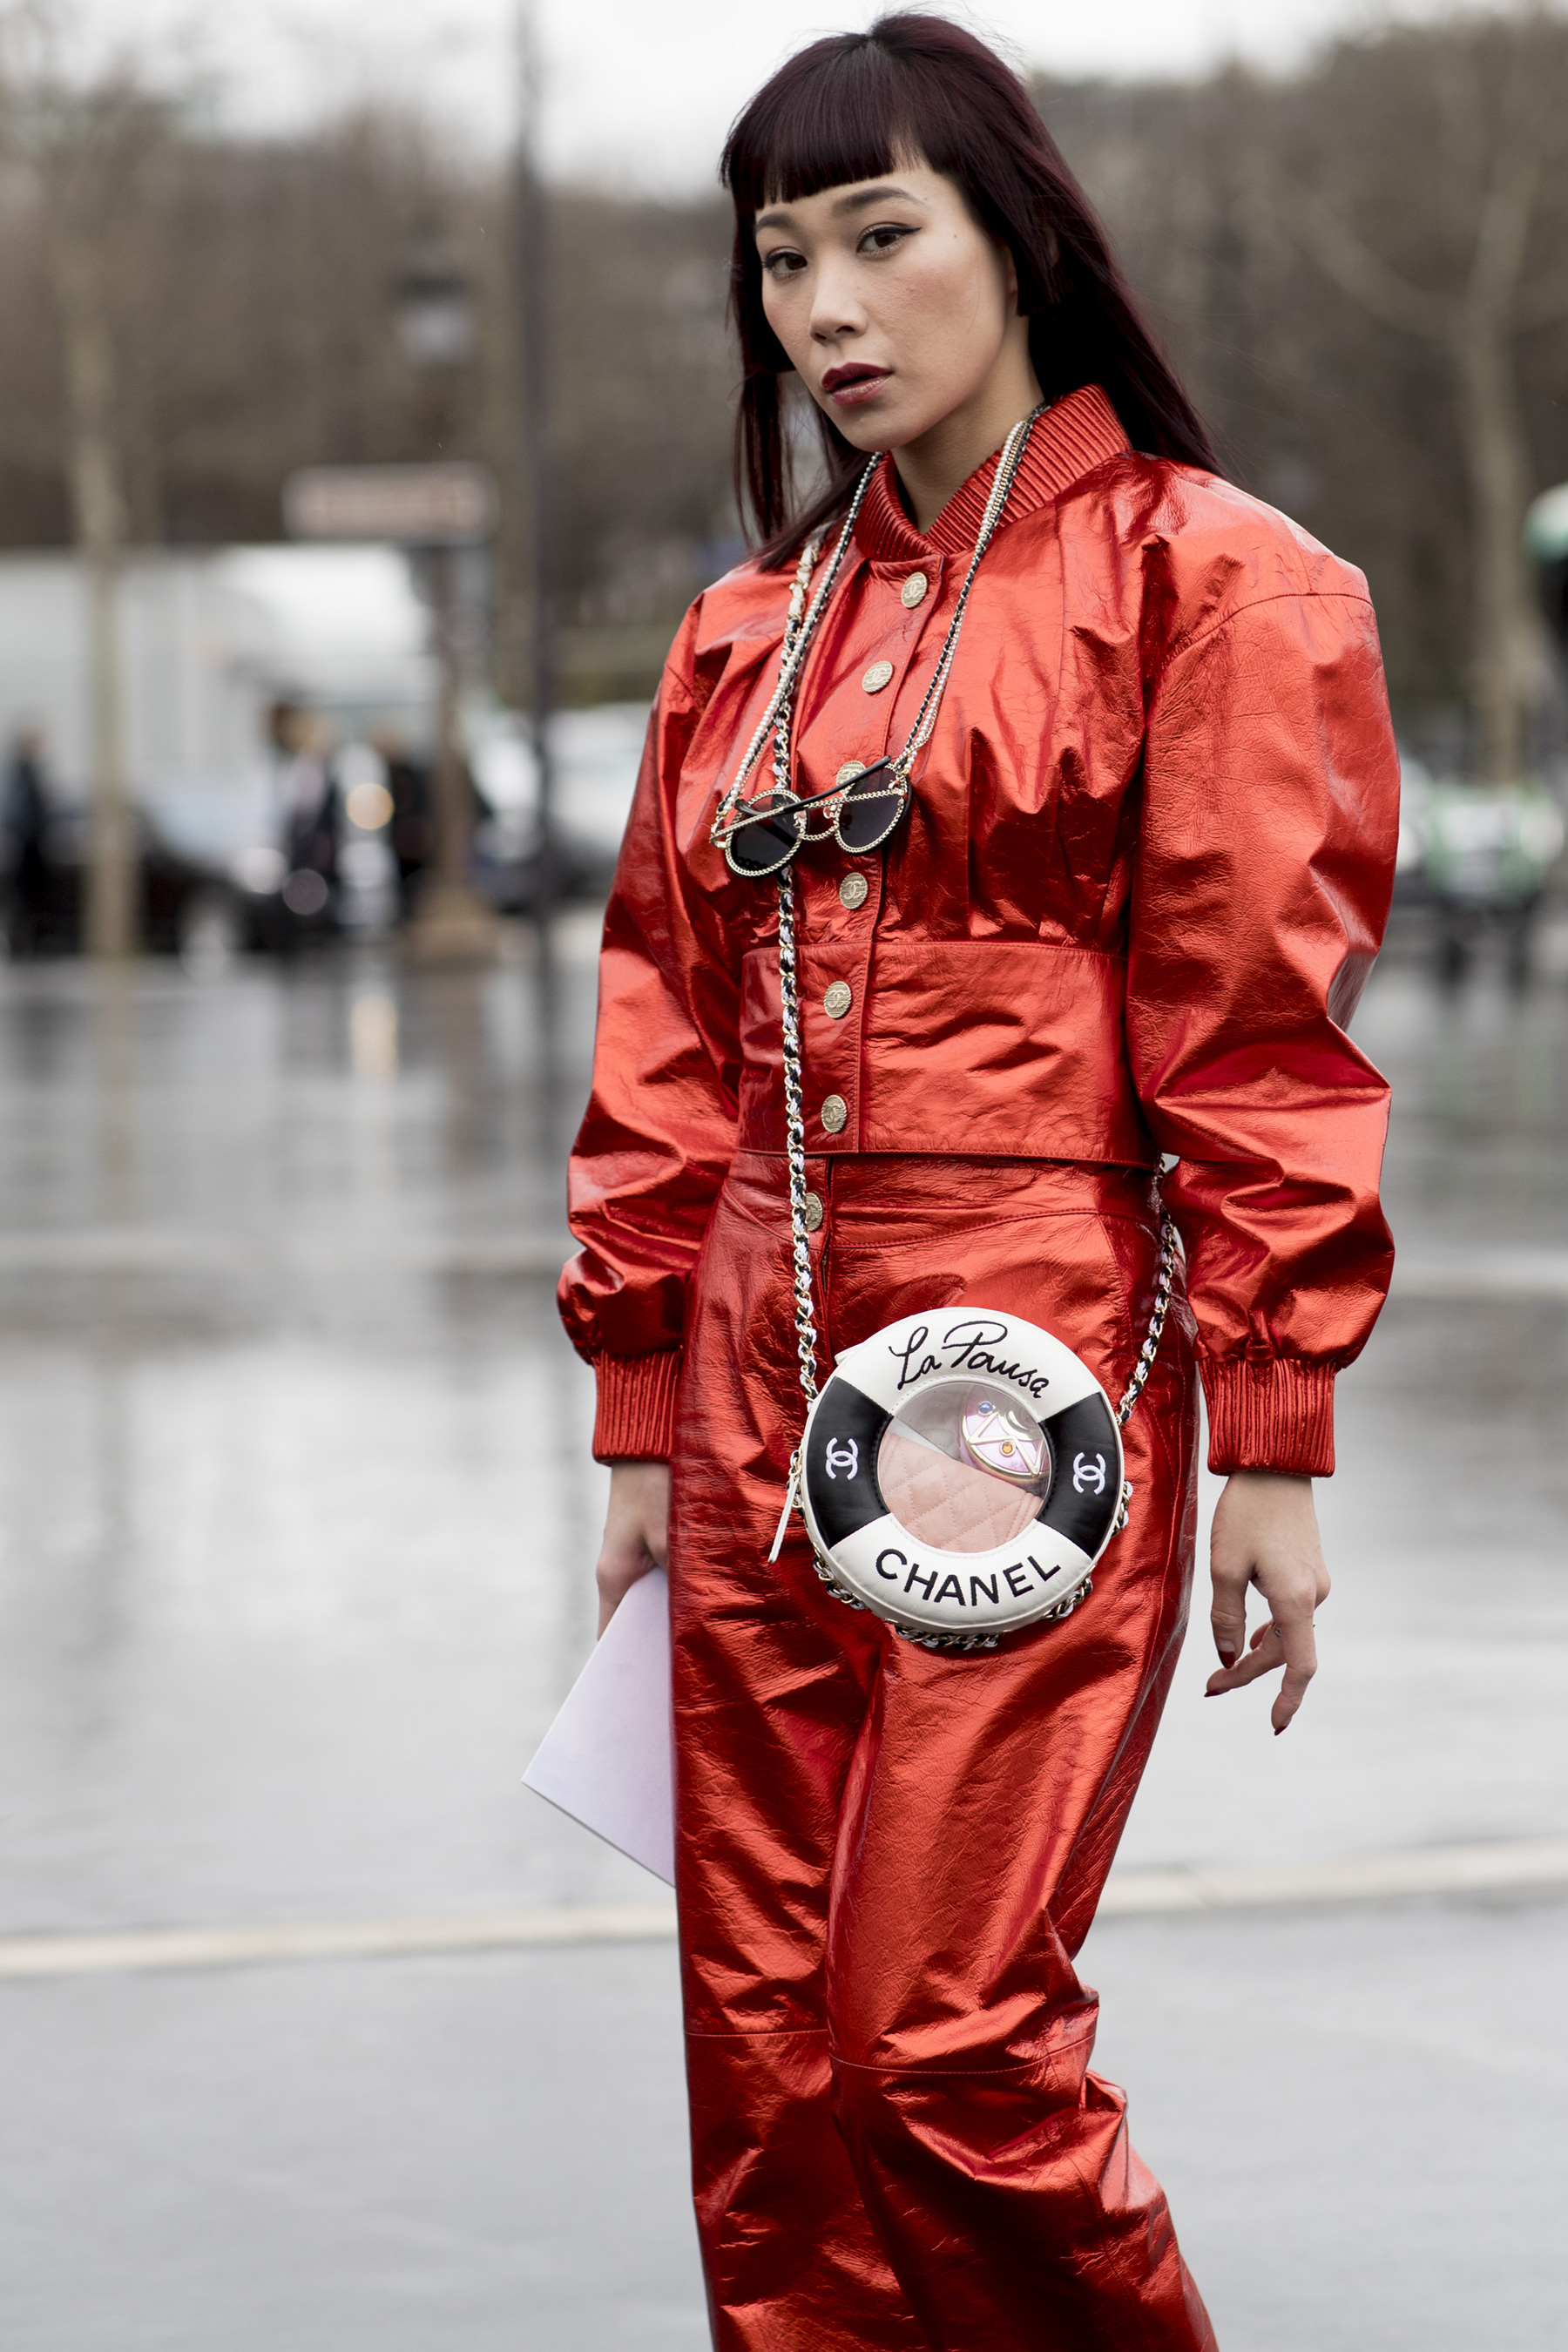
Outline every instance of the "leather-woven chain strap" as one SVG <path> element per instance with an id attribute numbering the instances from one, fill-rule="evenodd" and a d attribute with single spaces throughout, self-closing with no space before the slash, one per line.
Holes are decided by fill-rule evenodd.
<path id="1" fill-rule="evenodd" d="M 811 1260 L 805 1219 L 806 1168 L 793 867 L 786 864 L 778 871 L 778 940 L 782 1054 L 792 1252 L 792 1281 L 800 1385 L 809 1408 L 817 1397 L 816 1328 Z M 929 739 L 952 662 L 969 588 L 1003 507 L 1027 435 L 1027 423 L 1004 451 L 973 562 L 915 730 L 920 744 Z M 818 538 L 803 551 L 781 658 L 781 688 L 769 715 L 775 724 L 775 774 L 786 787 L 793 697 L 786 691 L 799 667 L 799 654 L 825 600 L 820 591 L 809 615 L 804 612 L 806 584 L 821 542 Z M 1154 1295 L 1146 1334 L 1114 1417 L 1124 1427 L 1148 1380 L 1161 1343 L 1173 1293 L 1177 1248 L 1176 1229 L 1162 1209 Z M 799 1490 L 803 1454 L 798 1447 L 792 1457 L 783 1513 L 770 1558 L 776 1560 Z M 934 1649 L 981 1647 L 971 1637 L 929 1635 L 922 1645 Z M 856 1607 L 862 1605 L 840 1587 L 819 1559 L 816 1570 L 837 1597 Z M 1124 1524 L 1131 1488 L 1124 1487 L 1118 1529 Z M 756 752 L 754 744 L 736 781 L 737 789 Z M 917 745 L 913 737 L 903 756 L 908 761 Z"/>
<path id="2" fill-rule="evenodd" d="M 805 1219 L 806 1171 L 794 897 L 790 868 L 779 874 L 779 958 L 786 1146 L 792 1242 L 793 1280 L 800 1385 L 809 1406 L 816 1399 L 816 1334 L 813 1297 L 813 1278 Z M 1178 1239 L 1172 1219 L 1162 1210 L 1154 1293 L 1148 1326 L 1131 1378 L 1114 1412 L 1118 1426 L 1125 1426 L 1145 1385 L 1158 1352 L 1173 1294 Z"/>
<path id="3" fill-rule="evenodd" d="M 787 866 L 779 875 L 779 965 L 787 1168 L 792 1250 L 792 1280 L 800 1385 L 809 1408 L 816 1401 L 817 1341 L 813 1293 L 813 1271 L 805 1221 L 806 1170 L 793 878 Z M 1114 1412 L 1119 1428 L 1126 1424 L 1147 1381 L 1158 1352 L 1173 1296 L 1178 1239 L 1171 1217 L 1162 1210 L 1154 1293 L 1148 1326 L 1131 1375 Z M 792 1455 L 784 1502 L 769 1559 L 777 1559 L 800 1487 L 804 1452 L 798 1446 Z M 938 1651 L 994 1648 L 994 1639 L 929 1633 L 915 1637 L 923 1647 Z M 816 1571 L 835 1598 L 857 1609 L 865 1606 L 839 1583 L 814 1549 Z M 1051 1614 L 1069 1614 L 1092 1587 L 1089 1579 Z M 1124 1484 L 1116 1532 L 1125 1525 L 1132 1488 Z"/>

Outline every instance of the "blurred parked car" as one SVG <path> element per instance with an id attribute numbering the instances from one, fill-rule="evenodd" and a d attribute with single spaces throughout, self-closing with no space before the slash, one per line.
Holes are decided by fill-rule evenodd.
<path id="1" fill-rule="evenodd" d="M 567 901 L 601 899 L 608 893 L 634 790 L 647 720 L 647 706 L 633 703 L 561 712 L 553 724 L 555 782 L 553 817 L 557 897 Z M 470 755 L 476 786 L 488 812 L 476 835 L 476 883 L 500 912 L 527 913 L 537 904 L 542 877 L 536 765 L 527 722 L 513 713 L 498 710 L 471 729 Z"/>
<path id="2" fill-rule="evenodd" d="M 247 777 L 167 787 L 153 795 L 135 818 L 141 861 L 142 939 L 150 950 L 211 963 L 245 951 L 287 952 L 312 940 L 384 929 L 417 887 L 419 843 L 397 837 L 397 817 L 419 814 L 424 771 L 392 739 L 345 742 L 333 757 L 332 823 L 341 834 L 333 856 L 292 867 L 283 846 L 277 778 L 259 767 Z M 634 786 L 647 715 L 646 706 L 627 704 L 560 714 L 556 723 L 556 897 L 568 901 L 601 899 L 608 891 Z M 476 796 L 475 883 L 499 912 L 526 916 L 538 905 L 542 877 L 536 776 L 525 723 L 501 711 L 476 729 L 470 753 Z M 44 833 L 39 914 L 26 926 L 19 922 L 9 876 L 0 876 L 0 926 L 7 952 L 70 953 L 79 949 L 89 814 L 80 805 L 51 812 Z"/>
<path id="3" fill-rule="evenodd" d="M 1534 927 L 1551 870 L 1564 847 L 1563 813 L 1552 794 L 1536 783 L 1497 788 L 1453 781 L 1434 781 L 1414 761 L 1404 763 L 1397 896 L 1422 898 L 1431 910 L 1438 970 L 1449 981 L 1463 977 L 1479 943 L 1489 935 L 1500 938 L 1508 971 L 1518 982 L 1529 974 Z"/>
<path id="4" fill-rule="evenodd" d="M 475 835 L 475 886 L 499 913 L 526 916 L 538 907 L 543 877 L 543 863 L 537 820 L 531 813 L 493 813 L 479 823 Z M 558 820 L 554 829 L 554 896 L 558 901 L 590 900 L 607 897 L 615 868 L 616 853 L 578 829 Z"/>
<path id="5" fill-rule="evenodd" d="M 209 962 L 250 950 L 282 951 L 331 927 L 329 906 L 293 891 L 287 859 L 250 822 L 240 796 L 212 794 L 215 807 L 234 800 L 229 824 L 215 824 L 209 809 L 198 822 L 179 796 L 132 815 L 140 866 L 140 937 L 147 950 Z M 23 937 L 14 894 L 7 888 L 0 919 L 8 952 L 68 954 L 80 950 L 89 820 L 85 808 L 53 812 L 43 836 L 42 867 Z"/>

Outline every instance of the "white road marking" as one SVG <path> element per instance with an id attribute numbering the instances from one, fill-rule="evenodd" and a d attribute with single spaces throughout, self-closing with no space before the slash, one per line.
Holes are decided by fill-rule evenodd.
<path id="1" fill-rule="evenodd" d="M 480 1914 L 333 1922 L 170 1927 L 0 1937 L 0 1979 L 14 1980 L 521 1950 L 669 1940 L 675 1934 L 675 1911 L 666 1903 L 508 1910 Z M 1517 1892 L 1568 1891 L 1568 1839 L 1458 1846 L 1288 1864 L 1113 1870 L 1100 1908 L 1100 1917 L 1115 1918 Z"/>
<path id="2" fill-rule="evenodd" d="M 440 1275 L 470 1273 L 554 1276 L 576 1245 L 569 1234 L 474 1235 L 320 1232 L 301 1238 L 263 1230 L 254 1234 L 147 1227 L 68 1227 L 56 1231 L 24 1231 L 0 1235 L 0 1274 L 99 1274 L 260 1273 L 279 1270 L 314 1274 L 365 1270 Z"/>
<path id="3" fill-rule="evenodd" d="M 0 1937 L 0 1979 L 209 1969 L 334 1960 L 464 1954 L 536 1948 L 670 1939 L 676 1931 L 673 1905 L 652 1904 L 527 1909 L 475 1914 L 318 1923 L 289 1923 L 93 1931 L 79 1934 Z"/>
<path id="4" fill-rule="evenodd" d="M 476 1235 L 405 1232 L 289 1234 L 262 1228 L 256 1233 L 187 1228 L 67 1226 L 0 1234 L 0 1273 L 153 1275 L 186 1272 L 250 1273 L 278 1269 L 310 1273 L 364 1270 L 437 1274 L 503 1274 L 553 1276 L 575 1245 L 570 1234 L 545 1233 Z M 1395 1298 L 1458 1301 L 1542 1298 L 1568 1301 L 1568 1249 L 1499 1247 L 1425 1254 L 1402 1253 L 1396 1261 L 1392 1295 Z"/>
<path id="5" fill-rule="evenodd" d="M 1100 1916 L 1134 1916 L 1167 1913 L 1312 1906 L 1483 1893 L 1568 1888 L 1568 1839 L 1455 1845 L 1294 1864 L 1112 1871 L 1100 1907 Z"/>
<path id="6" fill-rule="evenodd" d="M 1391 1294 L 1394 1299 L 1426 1299 L 1438 1301 L 1529 1299 L 1568 1300 L 1568 1250 L 1546 1248 L 1500 1247 L 1439 1254 L 1400 1254 L 1396 1258 Z"/>

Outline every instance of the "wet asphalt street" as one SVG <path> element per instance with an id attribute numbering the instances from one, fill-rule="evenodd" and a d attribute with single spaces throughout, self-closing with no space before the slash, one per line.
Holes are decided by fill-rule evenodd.
<path id="1" fill-rule="evenodd" d="M 0 2346 L 19 2352 L 691 2352 L 706 2341 L 686 2205 L 673 1956 L 667 1941 L 261 1966 L 6 1978 L 16 1938 L 129 1928 L 415 1918 L 658 1900 L 663 1891 L 519 1788 L 520 1770 L 590 1643 L 590 1567 L 605 1479 L 587 1459 L 592 1385 L 558 1335 L 551 1291 L 564 1246 L 558 1168 L 582 1102 L 593 1002 L 593 923 L 570 918 L 544 970 L 526 940 L 493 975 L 414 978 L 372 955 L 196 980 L 159 965 L 111 981 L 64 965 L 0 971 Z M 1407 955 L 1375 974 L 1355 1033 L 1397 1085 L 1387 1196 L 1404 1255 L 1396 1293 L 1363 1362 L 1342 1382 L 1341 1473 L 1320 1495 L 1336 1591 L 1322 1619 L 1324 1671 L 1298 1727 L 1274 1742 L 1258 1693 L 1205 1707 L 1195 1634 L 1122 1853 L 1125 1866 L 1306 1864 L 1568 1836 L 1568 937 L 1522 999 L 1486 972 L 1445 999 Z M 1568 1896 L 1543 1890 L 1101 1920 L 1084 1963 L 1106 2000 L 1099 2064 L 1131 2085 L 1135 2137 L 1165 2181 L 1226 2352 L 1547 2352 L 1568 2341 L 1560 2231 L 1568 2116 Z"/>

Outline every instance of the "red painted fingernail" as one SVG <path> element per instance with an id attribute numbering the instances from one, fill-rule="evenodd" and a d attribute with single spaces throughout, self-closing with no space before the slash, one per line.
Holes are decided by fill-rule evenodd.
<path id="1" fill-rule="evenodd" d="M 1285 1730 L 1289 1727 L 1287 1726 L 1275 1727 L 1275 1732 L 1274 1736 L 1278 1737 L 1282 1735 Z"/>

